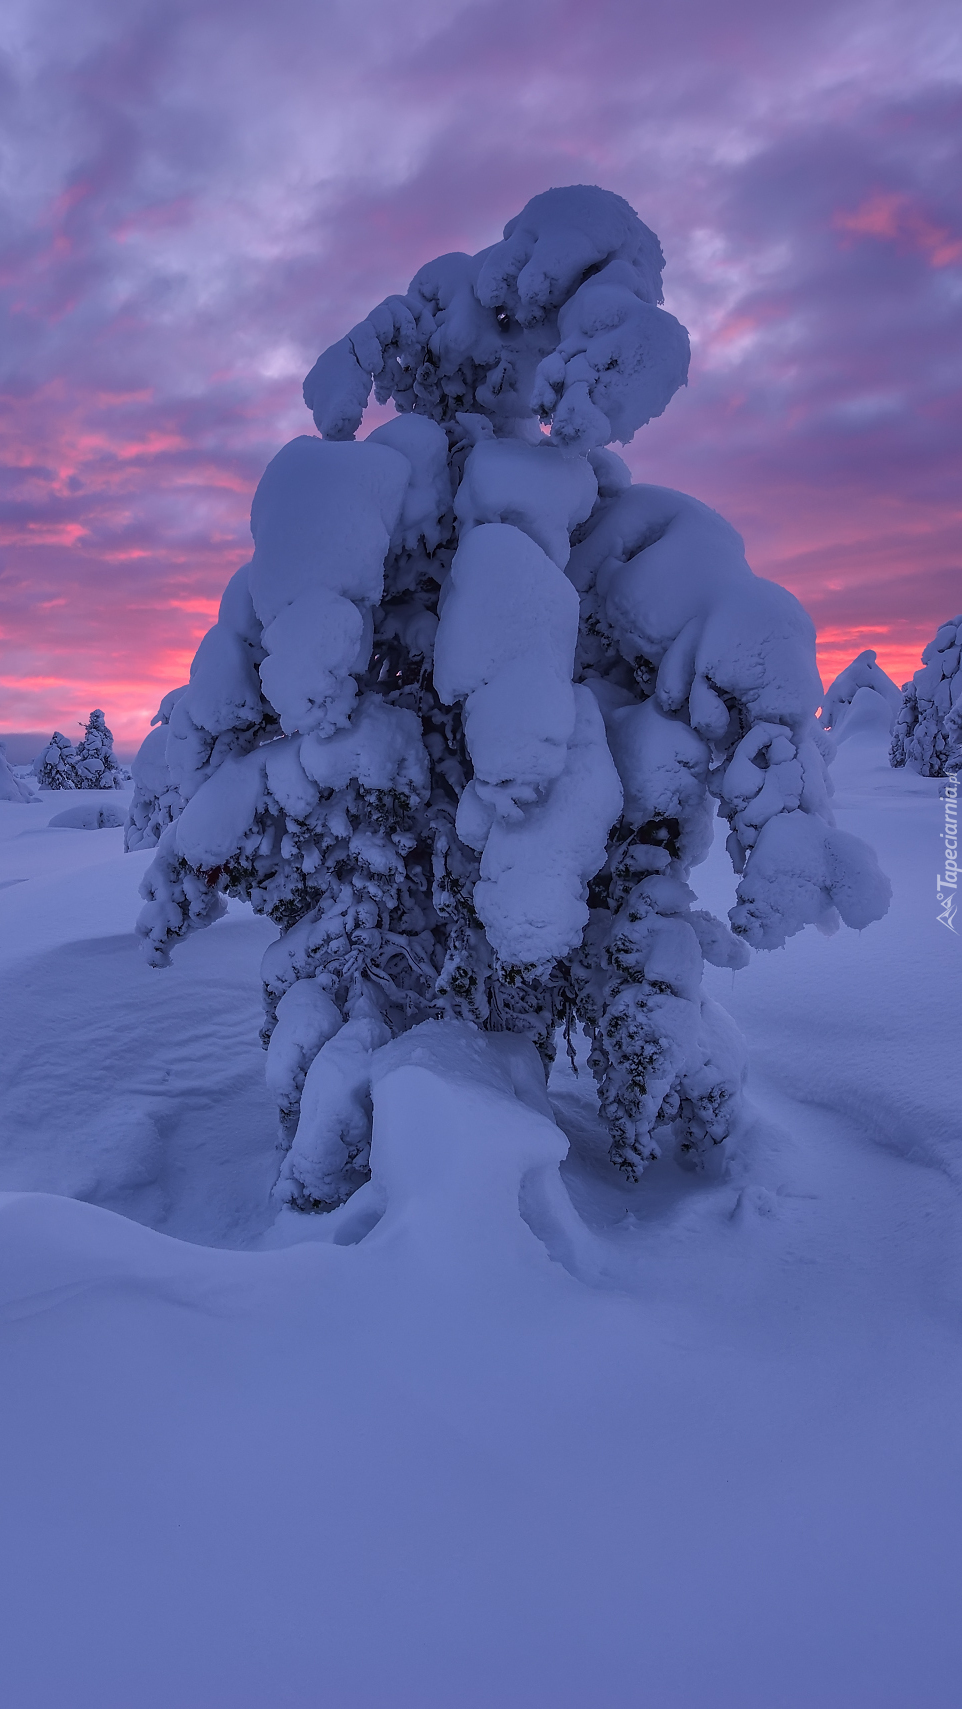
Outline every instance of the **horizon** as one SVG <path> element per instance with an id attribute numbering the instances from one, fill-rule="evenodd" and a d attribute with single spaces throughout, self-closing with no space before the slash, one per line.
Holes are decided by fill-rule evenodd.
<path id="1" fill-rule="evenodd" d="M 164 693 L 182 681 L 231 572 L 246 559 L 248 506 L 263 466 L 289 437 L 312 429 L 299 386 L 317 354 L 438 253 L 486 247 L 530 196 L 554 183 L 596 182 L 627 197 L 666 251 L 665 304 L 692 333 L 690 386 L 622 452 L 635 477 L 683 489 L 721 511 L 744 536 L 751 568 L 795 592 L 816 623 L 823 686 L 866 647 L 899 685 L 911 677 L 934 630 L 962 607 L 957 476 L 950 447 L 962 437 L 957 384 L 962 222 L 958 207 L 959 29 L 947 5 L 816 4 L 771 15 L 754 0 L 718 12 L 697 0 L 664 15 L 608 0 L 587 17 L 567 2 L 507 10 L 502 0 L 420 5 L 403 17 L 368 0 L 348 13 L 284 0 L 267 23 L 253 5 L 201 4 L 188 15 L 106 1 L 77 15 L 54 1 L 11 11 L 3 27 L 14 167 L 6 194 L 10 238 L 2 282 L 11 351 L 3 394 L 7 494 L 0 520 L 5 553 L 1 722 L 14 733 L 71 729 L 102 705 L 120 754 L 134 751 Z M 391 413 L 372 409 L 361 433 Z"/>

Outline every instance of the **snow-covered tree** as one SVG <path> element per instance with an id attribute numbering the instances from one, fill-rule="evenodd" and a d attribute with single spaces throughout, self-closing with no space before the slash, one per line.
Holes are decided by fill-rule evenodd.
<path id="1" fill-rule="evenodd" d="M 76 751 L 70 741 L 60 731 L 55 731 L 49 742 L 34 762 L 33 769 L 41 789 L 53 789 L 74 790 L 80 788 L 81 784 L 75 768 Z"/>
<path id="2" fill-rule="evenodd" d="M 889 726 L 891 730 L 902 703 L 902 692 L 896 684 L 878 664 L 875 650 L 867 649 L 858 655 L 836 677 L 825 694 L 819 721 L 823 728 L 837 734 L 860 689 L 870 689 L 880 697 L 890 711 Z"/>
<path id="3" fill-rule="evenodd" d="M 962 769 L 962 614 L 940 626 L 935 636 L 922 652 L 922 667 L 904 687 L 901 707 L 894 727 L 890 756 L 893 767 L 907 766 L 924 776 L 944 776 Z"/>
<path id="4" fill-rule="evenodd" d="M 72 761 L 81 789 L 123 789 L 129 781 L 129 775 L 113 754 L 113 735 L 106 726 L 103 710 L 95 709 L 91 713 Z"/>
<path id="5" fill-rule="evenodd" d="M 146 879 L 140 927 L 154 965 L 164 965 L 176 940 L 220 917 L 226 894 L 247 898 L 281 928 L 264 961 L 268 1079 L 278 1099 L 287 1151 L 279 1193 L 302 1208 L 326 1208 L 344 1199 L 368 1172 L 370 1054 L 394 1034 L 432 1015 L 530 1036 L 549 1062 L 558 1028 L 585 1027 L 616 1163 L 632 1178 L 672 1138 L 695 1160 L 731 1130 L 742 1080 L 742 1048 L 730 1020 L 700 993 L 703 960 L 741 967 L 752 945 L 774 949 L 806 924 L 863 926 L 884 913 L 890 891 L 869 848 L 835 827 L 828 803 L 812 623 L 788 592 L 751 574 L 739 535 L 706 505 L 668 489 L 637 484 L 607 443 L 629 441 L 687 379 L 688 335 L 661 304 L 660 244 L 619 196 L 577 186 L 536 196 L 488 251 L 439 257 L 319 358 L 304 387 L 321 438 L 295 438 L 269 464 L 252 503 L 253 559 L 233 576 L 168 723 L 164 764 L 185 808 L 163 833 Z M 697 908 L 688 878 L 712 842 L 712 798 L 731 828 L 727 844 L 741 880 L 729 927 Z M 371 388 L 399 417 L 355 442 Z"/>
<path id="6" fill-rule="evenodd" d="M 28 803 L 38 798 L 34 787 L 23 778 L 17 775 L 7 760 L 5 743 L 0 740 L 0 800 L 19 803 Z"/>
<path id="7" fill-rule="evenodd" d="M 129 781 L 129 775 L 113 755 L 113 735 L 106 726 L 103 711 L 98 709 L 91 713 L 80 742 L 75 748 L 63 734 L 55 731 L 50 742 L 34 762 L 33 769 L 41 788 L 76 790 L 124 788 Z"/>
<path id="8" fill-rule="evenodd" d="M 182 812 L 184 801 L 170 777 L 166 756 L 168 728 L 172 708 L 186 689 L 186 684 L 165 694 L 151 724 L 151 729 L 130 766 L 134 787 L 125 827 L 125 847 L 127 851 L 156 845 L 163 831 Z"/>

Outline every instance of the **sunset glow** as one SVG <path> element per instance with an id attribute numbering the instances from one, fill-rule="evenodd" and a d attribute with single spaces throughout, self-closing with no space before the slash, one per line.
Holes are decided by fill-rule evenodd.
<path id="1" fill-rule="evenodd" d="M 436 253 L 486 246 L 530 195 L 552 183 L 597 182 L 624 194 L 663 240 L 666 304 L 692 331 L 691 385 L 625 451 L 636 477 L 685 489 L 719 509 L 743 532 L 753 569 L 788 585 L 815 618 L 825 681 L 867 645 L 897 682 L 908 678 L 938 623 L 961 609 L 958 370 L 962 222 L 957 201 L 960 85 L 944 39 L 897 6 L 881 33 L 873 6 L 767 9 L 744 0 L 725 14 L 694 0 L 664 13 L 607 0 L 594 7 L 421 4 L 413 33 L 394 10 L 364 0 L 349 11 L 285 0 L 268 15 L 255 5 L 105 6 L 71 18 L 60 0 L 18 13 L 8 65 L 13 88 L 2 275 L 6 353 L 0 410 L 2 593 L 0 730 L 66 730 L 100 704 L 125 750 L 139 741 L 162 694 L 183 679 L 229 574 L 249 555 L 249 502 L 264 464 L 290 436 L 313 429 L 300 399 L 300 379 L 320 350 Z"/>

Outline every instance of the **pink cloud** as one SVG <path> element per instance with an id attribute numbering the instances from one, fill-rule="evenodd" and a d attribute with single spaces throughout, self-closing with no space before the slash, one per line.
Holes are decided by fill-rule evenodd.
<path id="1" fill-rule="evenodd" d="M 832 224 L 837 231 L 899 242 L 924 254 L 933 268 L 940 268 L 962 261 L 962 236 L 955 236 L 950 229 L 929 219 L 921 208 L 915 204 L 907 193 L 876 191 L 851 212 L 839 210 L 833 217 Z"/>

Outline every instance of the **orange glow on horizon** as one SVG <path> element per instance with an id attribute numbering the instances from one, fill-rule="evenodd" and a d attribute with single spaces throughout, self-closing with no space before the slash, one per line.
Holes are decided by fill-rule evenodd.
<path id="1" fill-rule="evenodd" d="M 187 681 L 196 644 L 203 632 L 199 627 L 191 643 L 160 648 L 146 664 L 142 675 L 135 677 L 122 669 L 115 675 L 108 669 L 53 674 L 37 672 L 0 677 L 5 708 L 3 725 L 6 729 L 70 729 L 87 718 L 92 707 L 101 705 L 121 750 L 130 753 L 144 737 L 157 705 L 166 691 Z M 882 668 L 901 687 L 919 667 L 921 646 L 932 637 L 926 632 L 915 645 L 880 628 L 829 628 L 819 632 L 817 647 L 818 668 L 825 688 L 859 652 L 872 647 Z M 216 602 L 205 602 L 204 616 L 211 620 L 216 613 Z M 200 602 L 185 608 L 175 605 L 170 608 L 202 611 Z"/>

